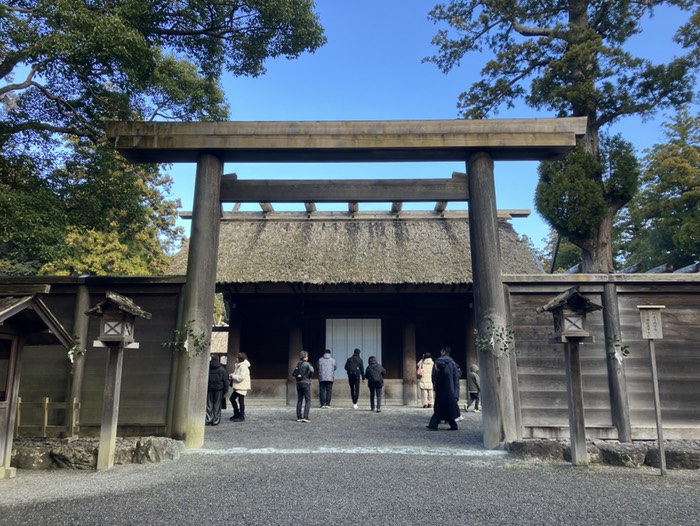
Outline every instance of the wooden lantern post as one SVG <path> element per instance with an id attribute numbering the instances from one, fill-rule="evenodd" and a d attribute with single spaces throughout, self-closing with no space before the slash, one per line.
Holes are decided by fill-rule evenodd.
<path id="1" fill-rule="evenodd" d="M 93 342 L 94 347 L 109 348 L 106 371 L 97 465 L 97 470 L 110 468 L 114 465 L 119 403 L 124 349 L 136 349 L 140 346 L 134 339 L 134 324 L 136 317 L 150 319 L 152 315 L 134 304 L 132 300 L 111 291 L 106 291 L 106 299 L 87 311 L 86 314 L 99 316 L 100 323 L 98 340 Z"/>
<path id="2" fill-rule="evenodd" d="M 587 298 L 578 292 L 578 287 L 574 287 L 564 292 L 545 305 L 537 309 L 537 312 L 552 312 L 554 319 L 554 334 L 551 341 L 565 344 L 565 362 L 571 450 L 571 458 L 572 464 L 577 466 L 589 464 L 586 442 L 582 378 L 579 351 L 579 343 L 593 342 L 594 338 L 586 331 L 586 313 L 597 310 L 603 307 L 593 303 Z"/>
<path id="3" fill-rule="evenodd" d="M 661 311 L 666 306 L 658 305 L 639 305 L 638 308 L 640 313 L 642 334 L 642 338 L 648 340 L 651 367 L 657 434 L 657 439 L 659 448 L 660 470 L 662 476 L 666 476 L 666 463 L 662 424 L 660 400 L 657 367 L 655 353 L 654 339 L 663 339 L 661 316 Z"/>

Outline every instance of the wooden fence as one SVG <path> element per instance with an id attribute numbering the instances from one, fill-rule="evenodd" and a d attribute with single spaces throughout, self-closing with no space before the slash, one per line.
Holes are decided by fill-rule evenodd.
<path id="1" fill-rule="evenodd" d="M 51 402 L 50 398 L 46 397 L 42 398 L 40 402 L 24 402 L 20 396 L 18 403 L 15 426 L 15 437 L 24 436 L 40 436 L 45 438 L 50 436 L 69 437 L 76 437 L 79 432 L 78 420 L 80 409 L 80 403 L 76 397 L 70 401 L 64 402 Z M 40 423 L 22 423 L 23 412 L 30 408 L 35 408 L 38 407 L 41 414 L 41 419 Z M 50 417 L 55 411 L 64 411 L 63 419 L 59 417 L 52 419 Z M 62 420 L 64 425 L 49 424 L 49 422 Z M 36 411 L 31 411 L 34 416 Z"/>

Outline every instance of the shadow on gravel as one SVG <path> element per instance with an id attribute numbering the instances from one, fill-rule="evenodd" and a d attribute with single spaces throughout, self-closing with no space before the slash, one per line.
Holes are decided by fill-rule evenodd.
<path id="1" fill-rule="evenodd" d="M 459 422 L 459 431 L 449 431 L 449 426 L 442 424 L 437 431 L 428 430 L 426 426 L 432 414 L 430 409 L 400 407 L 388 407 L 380 413 L 370 412 L 369 408 L 334 408 L 324 409 L 313 407 L 310 414 L 310 423 L 297 423 L 294 406 L 276 408 L 264 407 L 248 407 L 245 422 L 230 422 L 231 410 L 224 411 L 221 424 L 217 426 L 207 426 L 203 449 L 215 450 L 236 447 L 255 449 L 266 448 L 291 449 L 301 448 L 356 447 L 423 448 L 472 449 L 483 450 L 481 427 L 481 414 L 471 412 L 463 414 L 465 420 Z"/>

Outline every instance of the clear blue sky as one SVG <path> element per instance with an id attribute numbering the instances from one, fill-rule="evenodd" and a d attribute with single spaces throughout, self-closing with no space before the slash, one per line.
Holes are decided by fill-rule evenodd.
<path id="1" fill-rule="evenodd" d="M 256 121 L 279 120 L 370 120 L 457 119 L 457 96 L 478 79 L 481 67 L 486 57 L 468 56 L 459 68 L 445 75 L 433 64 L 420 61 L 437 51 L 430 41 L 438 29 L 426 16 L 436 2 L 415 0 L 316 0 L 317 9 L 329 43 L 314 54 L 306 54 L 296 60 L 279 59 L 267 63 L 267 73 L 257 78 L 224 78 L 224 87 L 231 109 L 230 120 Z M 314 178 L 449 177 L 453 171 L 465 171 L 464 163 L 436 163 L 408 164 L 391 163 L 387 164 L 318 164 L 296 165 L 226 164 L 225 173 L 237 173 L 240 178 Z M 532 209 L 530 218 L 512 220 L 516 231 L 529 237 L 540 247 L 549 229 L 534 209 L 534 194 L 537 181 L 537 162 L 501 162 L 496 164 L 497 206 L 502 209 Z M 663 61 L 678 53 L 670 39 L 682 20 L 676 10 L 659 10 L 641 35 L 632 42 L 635 52 L 653 60 Z M 616 126 L 613 131 L 622 133 L 641 151 L 662 140 L 659 124 L 665 117 L 660 114 L 655 120 L 644 123 L 637 119 L 627 119 Z M 182 199 L 182 210 L 191 210 L 195 167 L 191 165 L 176 165 L 172 171 L 174 182 L 172 196 Z M 520 103 L 515 109 L 501 111 L 495 118 L 552 117 L 547 114 L 538 114 Z M 466 209 L 466 203 L 451 203 L 448 209 Z M 360 204 L 360 210 L 378 210 L 378 205 Z M 319 205 L 319 209 L 340 209 L 341 205 Z M 189 229 L 189 221 L 182 221 L 182 226 Z M 259 207 L 251 205 L 247 209 L 259 211 Z"/>

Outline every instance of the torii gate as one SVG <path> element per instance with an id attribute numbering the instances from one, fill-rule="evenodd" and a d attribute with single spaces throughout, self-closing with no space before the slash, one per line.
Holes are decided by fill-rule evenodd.
<path id="1" fill-rule="evenodd" d="M 548 160 L 562 156 L 576 145 L 577 138 L 586 134 L 586 118 L 552 119 L 383 121 L 231 122 L 108 122 L 106 135 L 129 161 L 155 163 L 196 162 L 197 166 L 186 283 L 180 324 L 193 320 L 194 332 L 210 336 L 214 302 L 221 202 L 402 201 L 469 201 L 469 220 L 477 331 L 483 334 L 507 327 L 507 310 L 501 272 L 494 176 L 494 160 Z M 468 178 L 434 179 L 286 181 L 238 181 L 235 175 L 223 176 L 224 162 L 391 162 L 464 161 Z M 514 409 L 514 372 L 510 358 L 485 352 L 478 352 L 478 358 L 482 381 L 483 441 L 486 448 L 496 448 L 502 442 L 520 438 L 519 418 Z M 171 436 L 185 440 L 187 447 L 201 447 L 204 441 L 207 376 L 209 353 L 179 358 Z"/>

